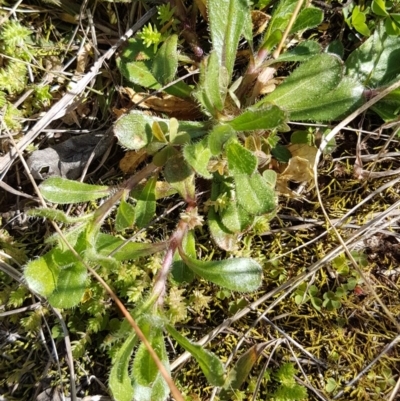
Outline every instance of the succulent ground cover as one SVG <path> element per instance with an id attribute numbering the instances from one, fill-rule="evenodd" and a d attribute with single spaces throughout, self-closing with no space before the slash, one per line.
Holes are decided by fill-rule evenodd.
<path id="1" fill-rule="evenodd" d="M 400 96 L 400 16 L 398 3 L 381 0 L 348 3 L 293 0 L 166 1 L 159 5 L 141 1 L 108 2 L 51 0 L 1 4 L 0 71 L 1 132 L 0 331 L 1 336 L 0 395 L 7 400 L 49 400 L 63 395 L 73 400 L 100 395 L 106 400 L 395 400 L 400 389 L 399 316 L 398 147 Z"/>

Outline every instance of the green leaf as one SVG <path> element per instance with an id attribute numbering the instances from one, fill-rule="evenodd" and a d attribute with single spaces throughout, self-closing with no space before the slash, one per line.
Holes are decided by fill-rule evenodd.
<path id="1" fill-rule="evenodd" d="M 180 154 L 170 158 L 167 162 L 164 169 L 164 176 L 166 180 L 171 186 L 172 188 L 176 189 L 183 198 L 184 199 L 195 199 L 194 173 L 192 169 Z"/>
<path id="2" fill-rule="evenodd" d="M 365 87 L 376 88 L 388 84 L 398 77 L 400 73 L 400 36 L 395 36 L 387 35 L 381 23 L 377 28 L 372 36 L 366 40 L 363 44 L 350 54 L 345 64 L 346 66 L 347 74 L 353 77 L 362 83 Z"/>
<path id="3" fill-rule="evenodd" d="M 200 103 L 203 108 L 216 118 L 218 118 L 218 112 L 223 110 L 225 100 L 228 89 L 228 78 L 225 67 L 218 64 L 217 52 L 213 51 L 208 58 L 203 60 L 200 66 L 200 81 L 197 87 L 198 88 L 194 94 L 194 95 Z"/>
<path id="4" fill-rule="evenodd" d="M 221 401 L 231 400 L 232 394 L 234 390 L 239 390 L 241 386 L 248 377 L 254 365 L 257 361 L 259 357 L 262 353 L 268 343 L 265 342 L 263 343 L 256 344 L 243 354 L 240 357 L 233 368 L 229 372 L 224 384 L 223 388 L 219 395 Z"/>
<path id="5" fill-rule="evenodd" d="M 264 179 L 271 188 L 275 188 L 277 180 L 277 173 L 273 170 L 264 170 L 262 174 L 262 175 Z"/>
<path id="6" fill-rule="evenodd" d="M 122 231 L 133 226 L 134 221 L 135 217 L 135 208 L 130 204 L 123 199 L 122 199 L 118 207 L 115 222 L 115 227 L 117 231 Z"/>
<path id="7" fill-rule="evenodd" d="M 117 64 L 122 74 L 128 81 L 146 88 L 156 90 L 161 88 L 160 84 L 157 80 L 152 73 L 150 68 L 152 63 L 149 61 L 143 61 L 125 62 L 121 61 Z"/>
<path id="8" fill-rule="evenodd" d="M 168 142 L 162 129 L 160 125 L 157 121 L 154 121 L 152 125 L 152 131 L 153 135 L 157 141 L 164 143 L 166 143 Z"/>
<path id="9" fill-rule="evenodd" d="M 217 54 L 220 67 L 225 67 L 227 72 L 227 82 L 230 82 L 236 57 L 237 50 L 240 37 L 246 26 L 246 18 L 243 17 L 250 12 L 247 0 L 227 0 L 223 1 L 215 0 L 208 0 L 208 13 L 213 49 Z"/>
<path id="10" fill-rule="evenodd" d="M 232 175 L 242 174 L 246 174 L 250 175 L 254 173 L 256 169 L 258 164 L 258 160 L 256 156 L 250 151 L 243 147 L 239 142 L 235 141 L 230 141 L 225 147 L 229 170 Z"/>
<path id="11" fill-rule="evenodd" d="M 220 216 L 222 224 L 232 233 L 238 233 L 242 232 L 250 226 L 254 221 L 254 216 L 250 215 L 242 206 L 238 205 L 235 201 L 231 201 L 225 209 L 220 212 Z"/>
<path id="12" fill-rule="evenodd" d="M 165 85 L 169 83 L 174 79 L 178 66 L 178 57 L 177 48 L 178 36 L 174 34 L 169 36 L 162 45 L 154 58 L 152 69 L 153 74 L 159 83 Z"/>
<path id="13" fill-rule="evenodd" d="M 318 54 L 321 53 L 321 46 L 316 41 L 310 40 L 302 42 L 294 48 L 287 51 L 281 54 L 276 61 L 277 62 L 285 61 L 286 62 L 301 62 L 305 61 Z"/>
<path id="14" fill-rule="evenodd" d="M 339 40 L 332 40 L 328 45 L 325 50 L 328 53 L 332 53 L 337 55 L 341 58 L 343 59 L 344 53 L 344 48 L 343 43 Z"/>
<path id="15" fill-rule="evenodd" d="M 167 247 L 166 242 L 141 243 L 137 243 L 121 239 L 109 234 L 99 233 L 96 239 L 96 244 L 95 246 L 97 251 L 100 255 L 107 256 L 113 252 L 123 244 L 126 244 L 113 254 L 113 258 L 117 260 L 117 261 L 132 260 L 151 255 L 155 253 L 164 251 Z"/>
<path id="16" fill-rule="evenodd" d="M 103 267 L 109 271 L 115 271 L 119 268 L 120 264 L 114 257 L 110 256 L 105 256 L 98 253 L 94 246 L 90 246 L 92 247 L 88 247 L 85 251 L 85 259 L 90 261 L 92 263 L 97 264 Z"/>
<path id="17" fill-rule="evenodd" d="M 153 138 L 152 126 L 155 121 L 159 123 L 164 132 L 170 132 L 170 126 L 171 120 L 147 115 L 135 110 L 123 116 L 115 123 L 114 132 L 120 144 L 128 149 L 132 149 L 137 150 L 147 145 Z M 200 138 L 208 133 L 209 129 L 207 122 L 191 121 L 179 121 L 179 130 L 178 135 L 179 137 L 187 135 L 192 139 Z"/>
<path id="18" fill-rule="evenodd" d="M 40 192 L 47 201 L 60 204 L 67 204 L 91 201 L 108 196 L 111 193 L 109 187 L 105 186 L 88 184 L 70 180 L 59 177 L 50 177 L 39 186 Z"/>
<path id="19" fill-rule="evenodd" d="M 51 305 L 58 308 L 72 308 L 80 303 L 86 287 L 87 271 L 85 266 L 78 262 L 61 269 L 58 276 L 57 286 L 55 290 L 48 298 Z"/>
<path id="20" fill-rule="evenodd" d="M 152 126 L 153 122 L 151 117 L 145 115 L 140 112 L 134 111 L 118 119 L 114 126 L 114 132 L 120 144 L 126 148 L 132 150 L 138 150 L 146 146 L 150 141 L 153 135 L 152 130 Z"/>
<path id="21" fill-rule="evenodd" d="M 300 105 L 297 109 L 291 111 L 290 116 L 293 120 L 301 121 L 305 120 L 324 121 L 333 121 L 343 118 L 365 102 L 364 93 L 364 86 L 350 77 L 344 77 L 337 87 L 333 90 L 323 94 L 319 97 L 311 104 Z"/>
<path id="22" fill-rule="evenodd" d="M 400 89 L 398 89 L 393 91 L 384 98 L 370 108 L 379 115 L 385 122 L 389 122 L 397 119 L 399 115 L 400 111 Z"/>
<path id="23" fill-rule="evenodd" d="M 322 53 L 313 57 L 302 64 L 273 92 L 260 101 L 257 105 L 259 107 L 267 102 L 276 104 L 290 112 L 306 105 L 314 105 L 317 103 L 316 98 L 333 89 L 340 83 L 342 76 L 342 64 L 340 59 L 336 56 Z"/>
<path id="24" fill-rule="evenodd" d="M 234 130 L 239 131 L 247 131 L 267 129 L 272 129 L 277 127 L 283 123 L 286 119 L 285 112 L 278 107 L 272 104 L 268 104 L 258 109 L 248 109 L 243 113 L 239 116 L 228 122 L 227 122 Z"/>
<path id="25" fill-rule="evenodd" d="M 268 25 L 267 31 L 264 38 L 264 42 L 274 34 L 278 30 L 284 32 L 292 15 L 297 3 L 297 0 L 281 0 L 277 5 L 272 13 L 272 17 Z M 264 48 L 264 44 L 260 47 Z"/>
<path id="26" fill-rule="evenodd" d="M 187 84 L 183 81 L 178 81 L 173 85 L 167 88 L 165 88 L 165 92 L 171 95 L 185 99 L 185 98 L 189 98 L 192 96 L 193 88 L 189 85 Z"/>
<path id="27" fill-rule="evenodd" d="M 136 401 L 163 401 L 169 396 L 169 387 L 162 377 L 155 363 L 147 349 L 143 343 L 141 343 L 135 356 L 132 367 L 133 387 L 133 399 Z M 152 327 L 147 339 L 165 367 L 169 372 L 169 363 L 168 356 L 166 351 L 162 329 L 157 327 Z"/>
<path id="28" fill-rule="evenodd" d="M 135 223 L 138 228 L 142 228 L 146 226 L 151 220 L 155 214 L 156 208 L 155 188 L 157 180 L 156 175 L 148 180 L 137 201 L 135 209 Z"/>
<path id="29" fill-rule="evenodd" d="M 148 47 L 140 40 L 134 38 L 130 38 L 125 45 L 120 55 L 120 59 L 125 62 L 141 61 L 145 60 L 149 60 L 153 58 L 154 54 L 153 49 Z"/>
<path id="30" fill-rule="evenodd" d="M 213 128 L 208 137 L 208 146 L 213 156 L 219 155 L 222 151 L 224 144 L 231 138 L 236 137 L 236 133 L 232 127 L 224 124 L 225 125 L 218 125 Z"/>
<path id="31" fill-rule="evenodd" d="M 52 256 L 55 251 L 51 251 L 37 259 L 30 261 L 26 266 L 24 272 L 24 277 L 30 289 L 31 289 L 40 295 L 47 297 L 51 295 L 55 289 L 57 284 L 58 278 L 60 272 L 60 268 L 54 263 Z"/>
<path id="32" fill-rule="evenodd" d="M 168 160 L 176 155 L 178 155 L 178 151 L 172 146 L 171 145 L 167 145 L 153 156 L 153 162 L 156 166 L 161 167 L 165 165 Z"/>
<path id="33" fill-rule="evenodd" d="M 113 359 L 112 367 L 110 373 L 109 384 L 112 394 L 116 401 L 132 401 L 133 397 L 133 388 L 129 372 L 130 359 L 133 351 L 133 349 L 137 342 L 137 338 L 136 333 L 131 333 L 122 346 L 118 351 Z"/>
<path id="34" fill-rule="evenodd" d="M 45 218 L 54 221 L 56 221 L 67 224 L 71 224 L 81 222 L 86 220 L 90 220 L 93 216 L 93 214 L 89 213 L 79 217 L 69 216 L 65 213 L 60 210 L 47 208 L 37 208 L 35 209 L 31 209 L 26 212 L 27 216 L 32 216 Z"/>
<path id="35" fill-rule="evenodd" d="M 310 146 L 314 145 L 313 144 L 313 134 L 308 131 L 296 131 L 292 133 L 290 141 L 293 144 L 306 144 Z"/>
<path id="36" fill-rule="evenodd" d="M 275 147 L 271 149 L 271 153 L 277 161 L 281 162 L 282 163 L 288 163 L 292 156 L 291 152 L 284 146 L 278 143 Z"/>
<path id="37" fill-rule="evenodd" d="M 196 173 L 205 178 L 210 179 L 212 178 L 212 174 L 208 170 L 208 164 L 212 154 L 208 146 L 208 140 L 209 139 L 205 138 L 200 141 L 193 144 L 186 145 L 183 150 L 183 155 L 185 159 L 189 164 L 194 169 Z"/>
<path id="38" fill-rule="evenodd" d="M 238 234 L 230 231 L 222 224 L 221 217 L 216 212 L 215 207 L 210 207 L 208 214 L 208 226 L 212 237 L 217 246 L 227 251 L 233 251 L 237 249 L 238 238 Z M 215 174 L 212 182 L 210 200 L 214 202 L 218 202 L 219 198 L 223 197 L 228 199 L 232 198 L 233 182 L 231 178 L 226 179 L 218 174 Z"/>
<path id="39" fill-rule="evenodd" d="M 226 95 L 228 88 L 229 83 L 226 69 L 224 66 L 220 66 L 218 62 L 217 54 L 214 50 L 209 57 L 207 61 L 207 65 L 205 70 L 204 87 L 205 93 L 213 107 L 219 111 L 223 110 Z"/>
<path id="40" fill-rule="evenodd" d="M 324 53 L 314 57 L 302 64 L 271 94 L 267 96 L 256 105 L 260 106 L 267 102 L 271 102 L 276 104 L 289 112 L 291 119 L 300 121 L 307 120 L 325 121 L 338 119 L 347 114 L 364 102 L 363 95 L 364 87 L 360 83 L 353 79 L 346 77 L 342 79 L 342 64 L 340 59 L 336 56 L 331 54 Z"/>
<path id="41" fill-rule="evenodd" d="M 281 40 L 283 36 L 283 31 L 279 30 L 275 30 L 274 32 L 267 37 L 268 36 L 265 36 L 266 40 L 263 42 L 262 49 L 264 49 L 268 51 L 271 51 L 273 47 L 277 45 Z"/>
<path id="42" fill-rule="evenodd" d="M 386 10 L 385 3 L 385 1 L 383 0 L 373 0 L 371 7 L 372 11 L 377 15 L 379 16 L 386 17 L 388 14 Z"/>
<path id="43" fill-rule="evenodd" d="M 355 6 L 352 12 L 352 14 L 351 21 L 354 28 L 360 33 L 365 36 L 369 36 L 370 35 L 370 31 L 366 23 L 366 15 L 361 11 L 360 6 Z"/>
<path id="44" fill-rule="evenodd" d="M 302 10 L 297 17 L 295 22 L 290 32 L 291 34 L 318 26 L 323 20 L 324 15 L 321 9 L 313 7 L 309 7 Z"/>
<path id="45" fill-rule="evenodd" d="M 233 291 L 250 292 L 257 290 L 262 282 L 262 268 L 257 262 L 250 258 L 235 258 L 216 261 L 203 261 L 192 258 L 186 255 L 180 250 L 180 254 L 183 260 L 190 269 L 199 276 L 220 286 Z"/>
<path id="46" fill-rule="evenodd" d="M 208 225 L 210 232 L 212 238 L 218 247 L 229 252 L 231 252 L 237 249 L 238 237 L 238 233 L 233 233 L 228 230 L 223 224 L 220 217 L 216 213 L 213 208 L 210 208 L 208 212 Z"/>
<path id="47" fill-rule="evenodd" d="M 400 33 L 400 15 L 398 14 L 396 19 L 393 18 L 393 14 L 392 13 L 389 17 L 384 20 L 384 24 L 386 32 L 389 35 L 394 35 L 392 36 L 399 35 Z"/>
<path id="48" fill-rule="evenodd" d="M 171 325 L 167 325 L 166 328 L 168 332 L 178 343 L 181 346 L 195 358 L 205 376 L 210 384 L 214 386 L 221 386 L 224 382 L 224 367 L 222 363 L 216 355 L 205 349 L 201 345 L 195 344 L 182 335 Z"/>
<path id="49" fill-rule="evenodd" d="M 253 215 L 259 215 L 273 211 L 276 206 L 276 198 L 274 190 L 270 187 L 258 172 L 257 172 L 250 176 L 245 174 L 237 175 L 234 177 L 237 201 L 247 212 Z"/>
<path id="50" fill-rule="evenodd" d="M 336 379 L 330 378 L 328 378 L 325 386 L 325 390 L 329 393 L 333 392 L 338 386 L 338 385 L 335 380 Z"/>

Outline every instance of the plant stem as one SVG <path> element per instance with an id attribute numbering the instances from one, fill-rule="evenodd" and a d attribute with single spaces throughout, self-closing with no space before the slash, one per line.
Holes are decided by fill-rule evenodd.
<path id="1" fill-rule="evenodd" d="M 171 237 L 168 249 L 166 253 L 160 270 L 155 281 L 151 297 L 151 299 L 158 303 L 160 307 L 163 303 L 166 290 L 166 284 L 169 272 L 173 262 L 173 256 L 177 248 L 181 246 L 184 236 L 188 229 L 188 224 L 181 220 L 178 225 L 175 231 Z"/>

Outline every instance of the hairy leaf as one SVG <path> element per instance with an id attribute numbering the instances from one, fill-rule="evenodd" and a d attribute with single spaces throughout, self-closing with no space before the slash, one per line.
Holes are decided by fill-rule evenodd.
<path id="1" fill-rule="evenodd" d="M 297 0 L 281 0 L 274 9 L 271 20 L 269 22 L 267 30 L 264 36 L 261 48 L 271 49 L 274 45 L 278 43 L 282 34 L 285 30 L 297 3 Z"/>
<path id="2" fill-rule="evenodd" d="M 151 71 L 151 61 L 142 61 L 124 62 L 122 61 L 117 64 L 122 74 L 128 81 L 141 86 L 154 90 L 162 88 L 160 84 L 154 76 Z"/>
<path id="3" fill-rule="evenodd" d="M 267 345 L 269 343 L 265 343 L 256 344 L 243 354 L 240 357 L 234 366 L 229 372 L 227 378 L 225 382 L 222 390 L 219 395 L 221 401 L 230 400 L 233 394 L 231 393 L 235 390 L 239 390 L 241 386 L 248 377 L 250 373 L 252 368 Z"/>
<path id="4" fill-rule="evenodd" d="M 181 196 L 185 199 L 195 199 L 194 173 L 192 169 L 180 154 L 170 158 L 167 162 L 164 169 L 164 176 L 166 180 L 171 186 L 173 188 L 177 190 Z"/>
<path id="5" fill-rule="evenodd" d="M 213 208 L 210 208 L 208 212 L 208 225 L 210 232 L 212 238 L 218 247 L 224 250 L 231 252 L 237 249 L 238 237 L 238 233 L 233 233 L 226 228 L 223 224 L 220 217 L 217 214 Z"/>
<path id="6" fill-rule="evenodd" d="M 109 187 L 105 186 L 88 184 L 59 177 L 50 177 L 42 183 L 39 187 L 41 193 L 46 200 L 54 203 L 67 204 L 91 201 L 108 196 L 110 191 Z"/>
<path id="7" fill-rule="evenodd" d="M 137 338 L 136 333 L 131 333 L 114 357 L 110 374 L 109 384 L 112 394 L 116 401 L 131 401 L 133 398 L 133 388 L 129 372 L 130 359 L 133 351 L 133 349 L 137 342 Z"/>
<path id="8" fill-rule="evenodd" d="M 250 258 L 235 258 L 216 261 L 203 261 L 192 258 L 186 255 L 180 250 L 180 255 L 188 267 L 195 273 L 201 277 L 223 287 L 233 291 L 248 292 L 254 291 L 261 285 L 262 279 L 262 268 L 257 262 Z"/>
<path id="9" fill-rule="evenodd" d="M 178 343 L 181 346 L 187 351 L 195 358 L 208 381 L 212 385 L 217 386 L 221 386 L 224 382 L 224 367 L 222 363 L 216 355 L 207 350 L 201 345 L 195 344 L 182 335 L 171 325 L 167 325 L 166 328 L 168 332 Z"/>
<path id="10" fill-rule="evenodd" d="M 294 48 L 287 51 L 280 55 L 276 61 L 277 62 L 285 61 L 290 62 L 302 62 L 307 60 L 321 52 L 321 46 L 316 41 L 310 40 L 302 42 Z"/>
<path id="11" fill-rule="evenodd" d="M 142 243 L 137 243 L 121 239 L 109 234 L 99 233 L 96 239 L 96 249 L 99 254 L 103 256 L 107 256 L 112 253 L 114 258 L 118 261 L 129 260 L 134 260 L 142 257 L 151 255 L 155 253 L 164 251 L 167 247 L 166 242 Z"/>
<path id="12" fill-rule="evenodd" d="M 268 104 L 258 109 L 248 109 L 243 113 L 239 116 L 235 118 L 227 123 L 236 131 L 249 131 L 263 129 L 272 129 L 277 127 L 285 122 L 286 116 L 284 111 L 278 107 L 272 104 Z"/>
<path id="13" fill-rule="evenodd" d="M 320 54 L 313 57 L 299 66 L 278 88 L 259 102 L 258 106 L 262 105 L 266 102 L 271 102 L 289 111 L 289 112 L 304 105 L 314 104 L 316 98 L 333 89 L 339 84 L 342 78 L 342 64 L 339 58 L 330 54 Z"/>
<path id="14" fill-rule="evenodd" d="M 134 222 L 135 214 L 135 210 L 134 206 L 130 204 L 123 199 L 122 199 L 118 207 L 115 222 L 115 227 L 117 231 L 122 231 L 128 228 L 132 227 L 132 226 Z"/>
<path id="15" fill-rule="evenodd" d="M 220 216 L 222 224 L 232 233 L 238 233 L 242 232 L 250 226 L 254 221 L 254 216 L 250 215 L 245 209 L 234 201 L 231 201 L 225 209 L 220 212 Z"/>
<path id="16" fill-rule="evenodd" d="M 225 146 L 228 163 L 229 170 L 232 175 L 242 174 L 246 174 L 250 175 L 254 173 L 257 167 L 258 163 L 257 157 L 252 152 L 245 148 L 238 142 L 234 141 L 231 141 Z"/>
<path id="17" fill-rule="evenodd" d="M 30 216 L 41 217 L 54 221 L 61 222 L 67 224 L 71 224 L 91 219 L 93 214 L 89 213 L 84 215 L 75 217 L 73 216 L 69 216 L 65 213 L 60 210 L 47 208 L 38 208 L 34 209 L 30 209 L 25 213 Z"/>
<path id="18" fill-rule="evenodd" d="M 147 145 L 153 137 L 152 126 L 155 121 L 164 126 L 168 129 L 170 123 L 170 119 L 164 119 L 153 116 L 150 116 L 138 111 L 133 111 L 122 117 L 115 123 L 114 132 L 121 145 L 129 149 L 137 150 Z M 186 134 L 192 139 L 200 137 L 206 134 L 208 131 L 207 125 L 203 122 L 189 121 L 179 121 L 179 136 L 183 136 Z"/>
<path id="19" fill-rule="evenodd" d="M 246 24 L 247 20 L 244 16 L 250 13 L 247 0 L 208 0 L 208 13 L 213 49 L 216 53 L 218 57 L 219 65 L 226 68 L 227 72 L 227 81 L 230 82 L 236 57 L 236 53 L 240 37 L 247 26 Z"/>
<path id="20" fill-rule="evenodd" d="M 398 118 L 400 111 L 400 89 L 396 89 L 398 90 L 393 91 L 384 98 L 371 107 L 373 111 L 374 111 L 386 122 L 392 121 Z"/>
<path id="21" fill-rule="evenodd" d="M 398 77 L 400 73 L 400 36 L 393 36 L 387 34 L 381 23 L 374 32 L 374 34 L 370 37 L 359 47 L 351 53 L 345 63 L 347 74 L 359 81 L 365 86 L 375 88 L 380 87 L 389 83 Z"/>
<path id="22" fill-rule="evenodd" d="M 258 172 L 257 172 L 250 176 L 244 174 L 236 175 L 234 178 L 235 182 L 237 202 L 250 214 L 255 215 L 259 215 L 273 211 L 276 206 L 276 198 L 274 190 L 271 188 Z"/>
<path id="23" fill-rule="evenodd" d="M 79 304 L 85 291 L 87 274 L 86 266 L 77 261 L 75 263 L 61 269 L 58 276 L 57 286 L 55 290 L 48 298 L 51 305 L 58 308 L 71 308 Z"/>
<path id="24" fill-rule="evenodd" d="M 208 140 L 209 139 L 205 138 L 200 141 L 193 144 L 186 145 L 183 150 L 183 155 L 185 159 L 191 166 L 195 171 L 198 174 L 203 177 L 208 179 L 212 178 L 212 174 L 208 170 L 208 164 L 210 159 L 212 155 L 210 150 L 208 146 Z"/>
<path id="25" fill-rule="evenodd" d="M 266 102 L 271 102 L 276 104 L 289 112 L 291 120 L 312 120 L 321 121 L 334 120 L 347 114 L 363 103 L 363 86 L 355 80 L 347 77 L 342 79 L 342 64 L 340 59 L 336 56 L 331 54 L 324 53 L 315 56 L 298 67 L 274 92 L 267 96 L 258 103 L 258 107 L 262 105 Z"/>
<path id="26" fill-rule="evenodd" d="M 47 297 L 52 294 L 56 287 L 60 270 L 60 269 L 54 262 L 52 256 L 54 251 L 50 251 L 37 259 L 30 261 L 26 266 L 24 272 L 24 277 L 30 289 L 31 289 L 40 295 Z"/>
<path id="27" fill-rule="evenodd" d="M 152 71 L 158 82 L 164 85 L 170 83 L 174 78 L 177 70 L 178 64 L 178 57 L 177 48 L 178 36 L 174 34 L 169 36 L 162 45 L 154 58 L 153 66 L 152 67 Z"/>
<path id="28" fill-rule="evenodd" d="M 157 179 L 156 175 L 148 180 L 139 197 L 135 208 L 135 223 L 138 228 L 142 228 L 146 226 L 150 222 L 154 215 L 156 210 L 155 186 L 156 186 Z"/>
<path id="29" fill-rule="evenodd" d="M 138 150 L 146 146 L 150 141 L 152 137 L 152 122 L 151 118 L 139 112 L 132 112 L 125 115 L 118 120 L 114 126 L 114 132 L 120 144 L 126 148 L 132 150 Z"/>
<path id="30" fill-rule="evenodd" d="M 303 31 L 317 26 L 323 21 L 324 14 L 320 9 L 313 7 L 309 7 L 304 9 L 303 9 L 297 17 L 295 22 L 290 32 L 293 34 L 299 31 Z"/>
<path id="31" fill-rule="evenodd" d="M 365 102 L 363 95 L 365 87 L 353 79 L 348 77 L 344 77 L 337 87 L 333 90 L 324 94 L 316 99 L 312 104 L 297 107 L 291 111 L 290 115 L 292 119 L 297 121 L 306 120 L 322 121 L 337 120 L 343 118 Z"/>
<path id="32" fill-rule="evenodd" d="M 225 143 L 231 138 L 235 137 L 236 133 L 232 127 L 228 125 L 218 125 L 213 128 L 208 137 L 208 146 L 212 154 L 216 156 L 220 154 Z"/>
<path id="33" fill-rule="evenodd" d="M 134 401 L 163 401 L 169 396 L 169 387 L 162 377 L 154 361 L 144 344 L 140 344 L 137 352 L 134 358 L 132 369 Z M 163 334 L 161 329 L 152 327 L 148 340 L 160 359 L 164 366 L 169 372 L 169 361 L 165 346 Z"/>

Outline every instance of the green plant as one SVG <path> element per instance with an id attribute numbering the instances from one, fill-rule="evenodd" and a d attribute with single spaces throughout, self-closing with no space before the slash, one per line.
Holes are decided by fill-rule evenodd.
<path id="1" fill-rule="evenodd" d="M 41 84 L 32 84 L 28 85 L 28 65 L 37 76 L 41 71 L 39 66 L 47 55 L 46 50 L 51 54 L 55 49 L 59 52 L 62 47 L 57 49 L 57 46 L 49 42 L 45 43 L 37 42 L 33 40 L 32 35 L 33 31 L 24 26 L 19 21 L 9 20 L 2 25 L 2 30 L 0 34 L 1 63 L 0 74 L 0 107 L 4 108 L 3 122 L 10 131 L 19 131 L 21 128 L 20 120 L 24 117 L 29 116 L 44 106 L 48 107 L 52 99 L 50 92 L 50 86 Z M 13 105 L 17 96 L 30 87 L 32 90 L 32 96 L 28 97 L 21 108 L 18 108 Z"/>
<path id="2" fill-rule="evenodd" d="M 370 36 L 372 30 L 381 22 L 382 22 L 385 32 L 389 35 L 398 36 L 400 33 L 400 18 L 398 2 L 394 1 L 376 0 L 368 1 L 361 5 L 352 4 L 344 7 L 344 12 L 346 23 L 364 36 Z"/>
<path id="3" fill-rule="evenodd" d="M 258 262 L 248 257 L 202 260 L 196 249 L 196 230 L 207 225 L 215 244 L 224 251 L 235 251 L 241 235 L 262 219 L 271 219 L 277 207 L 276 174 L 264 160 L 291 161 L 292 152 L 279 143 L 279 133 L 288 131 L 288 119 L 325 121 L 341 118 L 363 102 L 367 83 L 374 82 L 376 90 L 397 76 L 400 69 L 392 60 L 397 39 L 379 31 L 363 44 L 370 47 L 383 46 L 378 56 L 359 47 L 344 63 L 336 54 L 324 52 L 319 44 L 310 40 L 301 40 L 297 46 L 282 53 L 277 50 L 297 4 L 295 0 L 283 0 L 275 7 L 271 21 L 258 49 L 250 58 L 247 69 L 239 80 L 231 82 L 240 38 L 244 36 L 253 48 L 249 4 L 240 0 L 221 2 L 210 0 L 207 5 L 213 51 L 199 63 L 200 77 L 196 85 L 183 81 L 175 82 L 182 58 L 178 51 L 178 36 L 170 33 L 154 56 L 147 46 L 162 43 L 154 28 L 131 40 L 118 61 L 121 73 L 133 86 L 163 91 L 192 104 L 195 98 L 204 118 L 200 121 L 158 117 L 136 110 L 120 118 L 115 124 L 114 131 L 120 145 L 127 149 L 146 152 L 152 162 L 116 188 L 103 185 L 91 185 L 53 177 L 41 184 L 40 190 L 47 202 L 70 204 L 107 198 L 97 210 L 80 217 L 71 217 L 60 211 L 46 208 L 34 210 L 30 214 L 61 222 L 68 228 L 47 240 L 54 247 L 41 257 L 29 262 L 25 269 L 25 279 L 32 290 L 45 297 L 56 308 L 71 308 L 79 304 L 88 290 L 88 271 L 108 281 L 120 275 L 138 274 L 139 259 L 163 253 L 155 279 L 145 295 L 131 294 L 126 287 L 124 295 L 136 302 L 117 331 L 119 342 L 114 351 L 109 384 L 115 400 L 165 400 L 170 389 L 160 372 L 160 367 L 170 368 L 164 341 L 164 330 L 196 359 L 210 384 L 222 387 L 233 380 L 225 377 L 223 365 L 215 355 L 185 338 L 172 325 L 164 308 L 169 277 L 178 283 L 193 281 L 197 276 L 232 291 L 249 292 L 257 290 L 262 282 L 262 268 Z M 120 233 L 133 228 L 137 230 L 149 228 L 156 213 L 157 200 L 177 193 L 186 205 L 169 238 L 149 243 L 122 239 L 118 236 L 101 232 L 102 223 L 117 208 L 114 230 Z M 274 376 L 278 385 L 275 398 L 302 399 L 306 390 L 294 383 L 294 366 L 285 363 Z M 301 38 L 302 31 L 317 26 L 324 16 L 318 8 L 308 7 L 302 10 L 288 33 L 290 38 Z M 302 63 L 271 94 L 260 97 L 280 63 Z M 103 324 L 100 310 L 90 323 L 90 331 L 96 331 Z M 295 135 L 293 141 L 310 147 L 309 134 Z M 392 66 L 389 77 L 374 67 L 379 63 Z M 359 64 L 366 56 L 375 62 L 368 72 Z M 177 308 L 170 316 L 172 321 L 180 313 Z M 311 292 L 314 305 L 318 305 L 316 294 Z M 275 267 L 277 277 L 284 273 Z M 199 193 L 200 182 L 206 193 Z"/>

